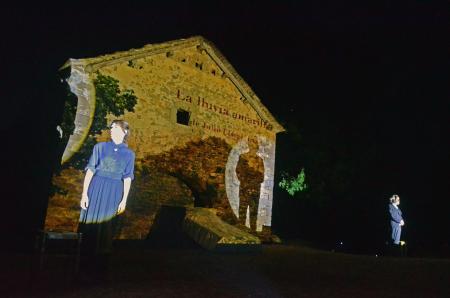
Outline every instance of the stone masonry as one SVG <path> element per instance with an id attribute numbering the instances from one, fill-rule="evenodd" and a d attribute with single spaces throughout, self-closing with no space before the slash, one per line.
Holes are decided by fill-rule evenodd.
<path id="1" fill-rule="evenodd" d="M 261 184 L 256 231 L 261 231 L 271 225 L 272 194 L 274 174 L 276 134 L 284 130 L 264 106 L 255 94 L 212 43 L 201 37 L 193 37 L 93 58 L 83 59 L 70 59 L 62 68 L 71 67 L 71 75 L 68 80 L 71 90 L 78 96 L 78 107 L 75 119 L 75 129 L 70 138 L 62 159 L 63 164 L 81 147 L 89 131 L 95 109 L 95 89 L 92 81 L 100 73 L 118 80 L 121 89 L 132 89 L 138 100 L 133 112 L 126 112 L 121 118 L 129 122 L 131 127 L 131 135 L 127 145 L 136 153 L 136 177 L 133 182 L 123 227 L 119 238 L 145 238 L 158 207 L 162 204 L 217 208 L 219 217 L 229 223 L 237 225 L 239 213 L 239 183 L 235 171 L 241 154 L 250 141 L 254 143 L 264 163 L 264 180 Z M 75 190 L 50 198 L 46 227 L 51 229 L 76 226 L 79 195 Z M 67 189 L 79 189 L 83 174 L 70 169 L 62 172 L 62 177 L 55 177 L 54 182 Z M 66 221 L 58 213 L 59 208 L 70 208 Z M 96 136 L 98 142 L 108 140 L 108 130 Z M 180 114 L 187 119 L 186 123 L 179 122 Z M 247 164 L 257 170 L 250 158 Z M 116 118 L 112 115 L 107 115 L 109 121 Z"/>

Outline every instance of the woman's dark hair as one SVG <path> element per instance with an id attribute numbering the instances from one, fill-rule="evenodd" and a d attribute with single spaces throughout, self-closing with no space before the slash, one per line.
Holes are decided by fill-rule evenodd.
<path id="1" fill-rule="evenodd" d="M 399 198 L 399 196 L 395 194 L 389 199 L 390 203 L 395 203 Z"/>
<path id="2" fill-rule="evenodd" d="M 128 138 L 130 134 L 130 128 L 128 122 L 124 121 L 125 120 L 120 120 L 116 119 L 111 122 L 110 126 L 111 128 L 113 124 L 115 124 L 121 127 L 122 130 L 125 134 L 123 141 L 125 143 L 127 143 Z"/>

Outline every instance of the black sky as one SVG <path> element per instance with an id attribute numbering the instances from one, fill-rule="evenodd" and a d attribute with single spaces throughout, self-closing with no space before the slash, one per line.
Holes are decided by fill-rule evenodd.
<path id="1" fill-rule="evenodd" d="M 111 2 L 101 1 L 95 4 L 82 2 L 52 6 L 36 4 L 32 7 L 26 5 L 4 6 L 1 11 L 1 46 L 3 123 L 0 129 L 9 141 L 3 155 L 5 168 L 3 181 L 8 185 L 5 195 L 10 212 L 7 220 L 21 218 L 24 222 L 10 221 L 9 225 L 25 229 L 40 221 L 36 213 L 44 214 L 42 196 L 45 191 L 51 166 L 48 159 L 55 141 L 54 128 L 59 120 L 64 98 L 60 98 L 57 69 L 69 58 L 83 58 L 201 34 L 217 46 L 280 122 L 288 128 L 297 130 L 302 137 L 301 143 L 310 150 L 327 151 L 331 160 L 346 160 L 356 165 L 357 173 L 349 177 L 354 188 L 348 195 L 352 196 L 351 206 L 363 205 L 364 212 L 375 206 L 384 206 L 388 195 L 399 193 L 413 227 L 420 232 L 415 235 L 428 240 L 424 235 L 450 240 L 449 192 L 447 171 L 449 163 L 448 89 L 449 75 L 448 42 L 449 30 L 449 10 L 426 1 L 393 2 L 385 1 L 369 6 L 359 3 L 345 3 L 326 4 L 321 1 L 275 1 L 271 2 L 251 1 L 216 1 L 212 4 L 186 1 L 167 1 L 145 5 L 138 1 Z M 306 155 L 291 148 L 290 131 L 279 138 L 278 167 L 283 167 L 291 160 L 308 169 Z M 274 209 L 278 223 L 285 222 L 279 212 Z"/>

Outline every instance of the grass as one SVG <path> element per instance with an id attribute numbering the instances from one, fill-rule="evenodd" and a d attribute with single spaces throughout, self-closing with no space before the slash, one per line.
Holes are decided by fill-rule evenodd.
<path id="1" fill-rule="evenodd" d="M 279 245 L 265 245 L 260 252 L 225 254 L 214 253 L 195 247 L 151 247 L 141 242 L 117 242 L 106 280 L 98 280 L 96 275 L 82 274 L 80 280 L 75 280 L 68 274 L 70 265 L 66 257 L 59 255 L 50 255 L 42 272 L 33 280 L 34 284 L 30 284 L 30 255 L 20 254 L 3 254 L 1 274 L 3 297 L 180 297 L 450 297 L 450 260 L 442 259 L 401 258 L 354 255 L 330 252 L 308 247 L 296 242 Z"/>

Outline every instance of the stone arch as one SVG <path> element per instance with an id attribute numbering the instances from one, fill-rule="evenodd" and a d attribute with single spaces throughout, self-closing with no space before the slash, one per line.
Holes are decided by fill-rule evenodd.
<path id="1" fill-rule="evenodd" d="M 212 208 L 212 195 L 208 193 L 208 188 L 210 185 L 201 180 L 199 177 L 186 176 L 182 173 L 177 173 L 173 175 L 173 176 L 186 185 L 190 190 L 194 199 L 194 207 L 201 207 Z"/>
<path id="2" fill-rule="evenodd" d="M 224 217 L 234 217 L 227 197 L 225 187 L 225 170 L 231 146 L 222 139 L 215 137 L 208 137 L 208 138 L 191 141 L 181 146 L 175 147 L 160 154 L 147 156 L 142 160 L 142 166 L 149 171 L 157 171 L 175 177 L 187 186 L 191 191 L 194 198 L 194 205 L 198 207 L 216 208 L 223 214 L 228 214 Z"/>

